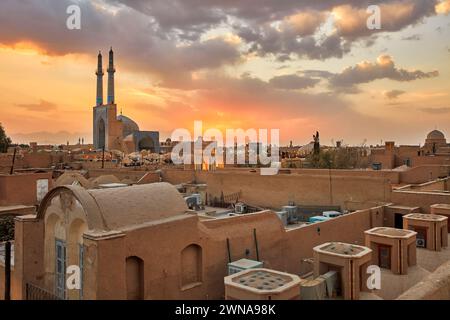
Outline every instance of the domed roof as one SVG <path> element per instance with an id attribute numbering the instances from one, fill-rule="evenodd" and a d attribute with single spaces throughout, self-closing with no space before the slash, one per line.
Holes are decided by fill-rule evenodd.
<path id="1" fill-rule="evenodd" d="M 117 120 L 121 121 L 123 125 L 123 137 L 125 137 L 131 134 L 135 131 L 139 131 L 139 127 L 136 122 L 129 118 L 123 115 L 119 115 L 117 118 Z"/>
<path id="2" fill-rule="evenodd" d="M 97 187 L 102 184 L 119 183 L 120 183 L 120 181 L 116 176 L 112 175 L 102 175 L 92 180 L 92 185 L 96 187 Z"/>
<path id="3" fill-rule="evenodd" d="M 60 176 L 56 179 L 55 184 L 56 186 L 73 185 L 79 185 L 83 187 L 88 189 L 92 187 L 91 182 L 84 177 L 84 176 L 79 173 L 75 172 L 71 173 L 69 172 L 65 172 Z"/>
<path id="4" fill-rule="evenodd" d="M 158 220 L 165 219 L 185 214 L 188 209 L 182 196 L 173 185 L 163 182 L 159 183 L 155 183 L 108 189 L 93 189 L 87 190 L 78 186 L 63 186 L 52 189 L 43 200 L 38 211 L 38 218 L 43 219 L 46 213 L 46 208 L 50 205 L 52 198 L 63 192 L 70 192 L 81 204 L 86 214 L 87 222 L 90 230 L 120 230 Z"/>
<path id="5" fill-rule="evenodd" d="M 427 136 L 427 139 L 431 139 L 435 140 L 440 139 L 445 139 L 445 137 L 443 133 L 441 131 L 437 130 L 435 130 L 431 131 Z"/>

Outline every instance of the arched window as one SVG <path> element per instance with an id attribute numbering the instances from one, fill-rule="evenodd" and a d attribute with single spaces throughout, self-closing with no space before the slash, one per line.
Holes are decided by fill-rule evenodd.
<path id="1" fill-rule="evenodd" d="M 192 244 L 183 249 L 181 256 L 181 286 L 184 287 L 196 284 L 202 282 L 202 248 L 198 245 Z"/>
<path id="2" fill-rule="evenodd" d="M 139 141 L 138 146 L 139 151 L 145 150 L 154 151 L 154 143 L 151 137 L 146 136 Z"/>
<path id="3" fill-rule="evenodd" d="M 129 300 L 144 300 L 144 261 L 138 257 L 135 256 L 131 256 L 126 259 L 126 276 L 127 298 Z"/>

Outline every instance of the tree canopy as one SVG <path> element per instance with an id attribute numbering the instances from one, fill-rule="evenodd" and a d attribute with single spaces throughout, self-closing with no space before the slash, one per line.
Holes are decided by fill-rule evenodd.
<path id="1" fill-rule="evenodd" d="M 8 148 L 11 144 L 12 143 L 11 139 L 7 136 L 5 131 L 1 123 L 0 124 L 0 153 L 4 153 L 7 152 Z"/>

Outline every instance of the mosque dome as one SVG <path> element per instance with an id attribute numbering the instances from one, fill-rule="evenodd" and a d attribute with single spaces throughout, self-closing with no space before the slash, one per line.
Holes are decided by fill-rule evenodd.
<path id="1" fill-rule="evenodd" d="M 445 139 L 445 137 L 444 135 L 441 131 L 437 130 L 433 130 L 427 135 L 427 139 L 438 140 Z"/>
<path id="2" fill-rule="evenodd" d="M 139 127 L 136 122 L 129 118 L 123 115 L 119 115 L 117 118 L 117 120 L 121 121 L 123 126 L 123 137 L 125 137 L 131 134 L 135 131 L 139 131 Z"/>
<path id="3" fill-rule="evenodd" d="M 447 146 L 447 142 L 445 137 L 443 133 L 441 131 L 437 130 L 433 130 L 428 134 L 426 139 L 425 142 L 425 146 L 432 146 L 434 150 L 438 150 L 435 148 L 445 147 Z"/>

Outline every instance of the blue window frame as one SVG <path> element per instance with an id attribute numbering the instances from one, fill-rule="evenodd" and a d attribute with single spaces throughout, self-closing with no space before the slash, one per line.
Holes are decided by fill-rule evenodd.
<path id="1" fill-rule="evenodd" d="M 65 241 L 59 239 L 55 239 L 55 288 L 56 296 L 62 299 L 66 299 L 66 283 L 65 285 L 66 279 L 66 245 Z"/>
<path id="2" fill-rule="evenodd" d="M 84 248 L 83 244 L 79 244 L 79 259 L 80 277 L 80 291 L 79 295 L 80 299 L 83 299 L 83 280 L 84 258 Z"/>

